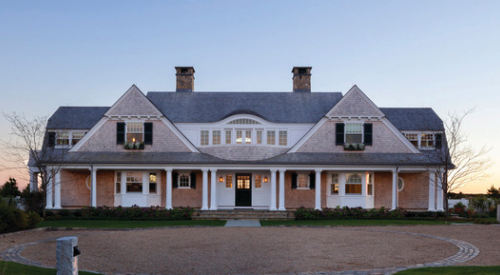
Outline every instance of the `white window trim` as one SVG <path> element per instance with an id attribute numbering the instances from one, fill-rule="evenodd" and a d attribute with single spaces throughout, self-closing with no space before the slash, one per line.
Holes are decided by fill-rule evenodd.
<path id="1" fill-rule="evenodd" d="M 416 148 L 420 150 L 434 150 L 436 145 L 436 134 L 442 133 L 440 132 L 436 132 L 420 131 L 422 132 L 415 131 L 411 131 L 405 132 L 407 131 L 403 132 L 402 132 L 406 139 L 411 142 L 406 136 L 406 134 L 416 134 L 417 136 L 417 144 Z M 433 146 L 429 146 L 423 147 L 421 146 L 422 140 L 422 135 L 425 135 L 423 134 L 428 134 L 432 135 L 433 139 Z"/>
<path id="2" fill-rule="evenodd" d="M 149 191 L 149 174 L 152 173 L 156 173 L 157 180 L 156 185 L 157 183 L 157 192 L 155 193 L 149 193 L 145 195 L 155 195 L 153 196 L 161 195 L 161 171 L 153 170 L 143 170 L 139 171 L 127 170 L 115 170 L 114 176 L 115 180 L 114 185 L 115 185 L 114 189 L 115 195 L 124 195 L 138 194 L 138 192 L 127 192 L 126 189 L 126 173 L 129 172 L 142 172 L 143 186 L 143 191 L 144 189 L 144 179 L 147 178 L 148 189 Z M 124 178 L 125 178 L 125 184 L 121 182 L 121 187 L 125 185 L 125 192 L 124 194 L 120 193 L 117 193 L 116 186 L 118 173 L 122 173 L 122 177 L 120 180 Z"/>
<path id="3" fill-rule="evenodd" d="M 182 172 L 178 174 L 177 183 L 177 189 L 191 189 L 191 177 L 190 173 L 186 172 Z M 184 175 L 188 177 L 188 186 L 181 186 L 180 183 L 181 176 L 185 176 Z"/>
<path id="4" fill-rule="evenodd" d="M 327 182 L 328 186 L 328 190 L 327 196 L 334 196 L 336 197 L 340 195 L 340 182 L 341 173 L 337 173 L 333 172 L 334 173 L 328 173 L 328 178 Z M 337 183 L 339 190 L 339 192 L 336 194 L 332 194 L 332 186 L 333 184 L 332 179 L 332 175 L 333 175 L 336 174 L 337 176 Z"/>
<path id="5" fill-rule="evenodd" d="M 200 147 L 217 146 L 215 147 L 232 145 L 243 146 L 269 146 L 283 148 L 287 148 L 291 146 L 291 130 L 287 128 L 271 128 L 261 127 L 251 128 L 246 125 L 240 125 L 234 124 L 232 128 L 226 127 L 220 127 L 200 128 L 198 131 L 198 143 Z M 220 144 L 213 144 L 213 131 L 221 131 L 221 140 Z M 286 132 L 286 145 L 280 145 L 280 138 L 279 134 L 281 130 Z M 274 131 L 274 136 L 275 144 L 267 144 L 268 138 L 268 131 Z M 208 144 L 202 144 L 202 131 L 208 131 Z M 260 144 L 257 143 L 257 131 L 262 131 L 262 143 Z M 242 143 L 237 143 L 237 131 L 242 131 Z M 226 131 L 231 132 L 231 143 L 226 143 Z M 246 132 L 250 130 L 250 134 L 251 142 L 246 144 Z M 254 124 L 257 126 L 263 126 L 258 124 Z"/>
<path id="6" fill-rule="evenodd" d="M 374 178 L 375 173 L 373 172 L 367 171 L 367 175 L 371 175 L 369 176 L 372 181 L 372 195 L 368 194 L 368 187 L 370 184 L 368 180 L 366 182 L 366 195 L 369 196 L 373 196 L 371 197 L 375 196 L 375 176 Z"/>
<path id="7" fill-rule="evenodd" d="M 297 173 L 297 190 L 310 190 L 310 174 L 304 173 Z M 307 187 L 299 187 L 299 176 L 301 175 L 305 175 L 307 180 Z"/>
<path id="8" fill-rule="evenodd" d="M 84 134 L 80 140 L 82 140 L 85 136 L 87 134 L 88 130 L 57 130 L 52 132 L 56 133 L 55 134 L 55 141 L 54 147 L 57 148 L 70 148 L 76 145 L 75 143 L 73 146 L 73 133 L 81 133 L 83 132 Z M 68 144 L 66 145 L 59 145 L 57 144 L 58 136 L 61 133 L 68 133 Z"/>

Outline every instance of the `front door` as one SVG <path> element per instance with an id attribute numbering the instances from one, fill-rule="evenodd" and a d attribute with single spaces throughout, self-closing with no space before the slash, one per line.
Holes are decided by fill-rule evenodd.
<path id="1" fill-rule="evenodd" d="M 251 174 L 236 174 L 236 186 L 235 191 L 236 189 L 235 199 L 236 197 L 235 205 L 238 206 L 251 206 L 252 197 L 251 182 Z"/>

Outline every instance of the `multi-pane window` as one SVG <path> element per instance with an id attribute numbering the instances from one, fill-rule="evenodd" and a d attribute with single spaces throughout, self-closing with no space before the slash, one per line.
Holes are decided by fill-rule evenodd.
<path id="1" fill-rule="evenodd" d="M 226 188 L 232 188 L 232 175 L 226 175 Z"/>
<path id="2" fill-rule="evenodd" d="M 237 144 L 241 144 L 242 142 L 242 135 L 243 131 L 241 130 L 237 130 L 236 133 L 236 142 Z"/>
<path id="3" fill-rule="evenodd" d="M 157 178 L 156 173 L 149 173 L 149 193 L 152 194 L 156 194 L 157 192 Z"/>
<path id="4" fill-rule="evenodd" d="M 418 147 L 418 134 L 414 133 L 405 133 L 405 137 L 416 147 Z"/>
<path id="5" fill-rule="evenodd" d="M 252 139 L 251 138 L 252 131 L 248 130 L 246 130 L 245 133 L 245 143 L 247 144 L 251 144 Z"/>
<path id="6" fill-rule="evenodd" d="M 404 188 L 404 180 L 400 177 L 398 177 L 398 192 L 401 192 Z"/>
<path id="7" fill-rule="evenodd" d="M 255 175 L 255 188 L 261 188 L 262 186 L 262 176 L 260 175 Z"/>
<path id="8" fill-rule="evenodd" d="M 209 131 L 207 130 L 202 130 L 200 133 L 200 144 L 203 145 L 209 145 Z"/>
<path id="9" fill-rule="evenodd" d="M 362 179 L 361 174 L 346 174 L 346 178 L 345 193 L 348 194 L 361 194 L 362 186 Z"/>
<path id="10" fill-rule="evenodd" d="M 59 145 L 69 145 L 70 143 L 70 136 L 69 132 L 58 132 L 56 136 L 56 144 Z"/>
<path id="11" fill-rule="evenodd" d="M 83 137 L 85 134 L 85 132 L 72 132 L 72 139 L 71 144 L 74 145 L 78 143 Z"/>
<path id="12" fill-rule="evenodd" d="M 359 123 L 346 123 L 345 126 L 345 139 L 346 143 L 362 143 L 363 141 L 363 137 L 362 139 L 363 133 L 363 124 Z"/>
<path id="13" fill-rule="evenodd" d="M 126 133 L 127 133 L 126 137 L 126 141 L 130 143 L 131 142 L 135 143 L 138 142 L 143 142 L 143 123 L 141 122 L 128 122 L 126 125 Z"/>
<path id="14" fill-rule="evenodd" d="M 221 131 L 219 130 L 214 130 L 212 133 L 212 144 L 215 145 L 220 145 L 221 143 Z"/>
<path id="15" fill-rule="evenodd" d="M 225 144 L 231 144 L 232 138 L 232 131 L 230 130 L 225 130 Z"/>
<path id="16" fill-rule="evenodd" d="M 181 174 L 179 175 L 178 186 L 181 188 L 190 188 L 190 175 L 188 174 Z"/>
<path id="17" fill-rule="evenodd" d="M 117 194 L 121 193 L 121 172 L 117 172 L 116 175 L 116 182 L 115 187 L 116 185 L 115 189 Z"/>
<path id="18" fill-rule="evenodd" d="M 238 119 L 234 120 L 228 123 L 229 124 L 260 124 L 260 123 L 254 120 L 250 119 Z"/>
<path id="19" fill-rule="evenodd" d="M 262 130 L 257 130 L 256 133 L 256 143 L 258 144 L 262 144 Z"/>
<path id="20" fill-rule="evenodd" d="M 297 177 L 297 188 L 300 189 L 308 189 L 309 187 L 309 175 L 307 174 L 298 174 Z"/>
<path id="21" fill-rule="evenodd" d="M 284 146 L 288 145 L 287 144 L 287 131 L 279 131 L 279 145 Z"/>
<path id="22" fill-rule="evenodd" d="M 423 148 L 433 148 L 434 146 L 434 134 L 422 134 L 421 137 L 420 147 Z"/>
<path id="23" fill-rule="evenodd" d="M 338 195 L 339 193 L 339 175 L 337 174 L 331 174 L 331 195 Z"/>
<path id="24" fill-rule="evenodd" d="M 142 172 L 127 172 L 126 177 L 126 182 L 127 192 L 142 192 Z"/>
<path id="25" fill-rule="evenodd" d="M 275 131 L 273 130 L 268 130 L 267 133 L 267 145 L 275 145 L 276 141 L 275 143 Z"/>

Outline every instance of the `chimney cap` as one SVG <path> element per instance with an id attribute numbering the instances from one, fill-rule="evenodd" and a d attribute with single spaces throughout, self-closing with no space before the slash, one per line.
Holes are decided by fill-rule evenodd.
<path id="1" fill-rule="evenodd" d="M 292 73 L 297 74 L 310 74 L 310 72 L 312 69 L 312 67 L 310 66 L 294 66 L 292 70 Z M 302 72 L 303 71 L 305 72 Z"/>
<path id="2" fill-rule="evenodd" d="M 177 66 L 175 67 L 177 74 L 194 74 L 195 72 L 194 67 L 192 66 Z"/>

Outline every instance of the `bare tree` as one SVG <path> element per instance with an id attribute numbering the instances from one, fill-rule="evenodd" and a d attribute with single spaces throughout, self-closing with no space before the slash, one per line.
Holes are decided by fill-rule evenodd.
<path id="1" fill-rule="evenodd" d="M 47 117 L 35 117 L 31 119 L 27 118 L 23 115 L 13 113 L 11 114 L 4 114 L 4 118 L 11 124 L 10 141 L 0 141 L 2 147 L 4 152 L 3 157 L 5 164 L 0 169 L 7 170 L 15 170 L 24 175 L 28 175 L 29 170 L 28 165 L 33 168 L 40 176 L 39 186 L 40 190 L 44 195 L 43 210 L 45 216 L 46 195 L 48 184 L 53 181 L 55 174 L 58 173 L 61 167 L 60 165 L 46 165 L 47 162 L 52 162 L 61 156 L 59 150 L 55 150 L 54 147 L 48 146 L 48 134 L 46 131 Z"/>
<path id="2" fill-rule="evenodd" d="M 491 149 L 485 146 L 478 149 L 472 146 L 463 130 L 463 123 L 465 118 L 474 111 L 473 109 L 465 111 L 461 114 L 448 114 L 448 119 L 444 122 L 445 130 L 445 137 L 443 141 L 442 149 L 423 153 L 440 165 L 437 167 L 428 168 L 430 172 L 435 172 L 438 178 L 442 183 L 442 188 L 444 195 L 444 209 L 447 214 L 448 208 L 447 194 L 454 190 L 472 182 L 486 180 L 489 176 L 486 170 L 492 166 L 491 159 L 487 156 Z"/>

